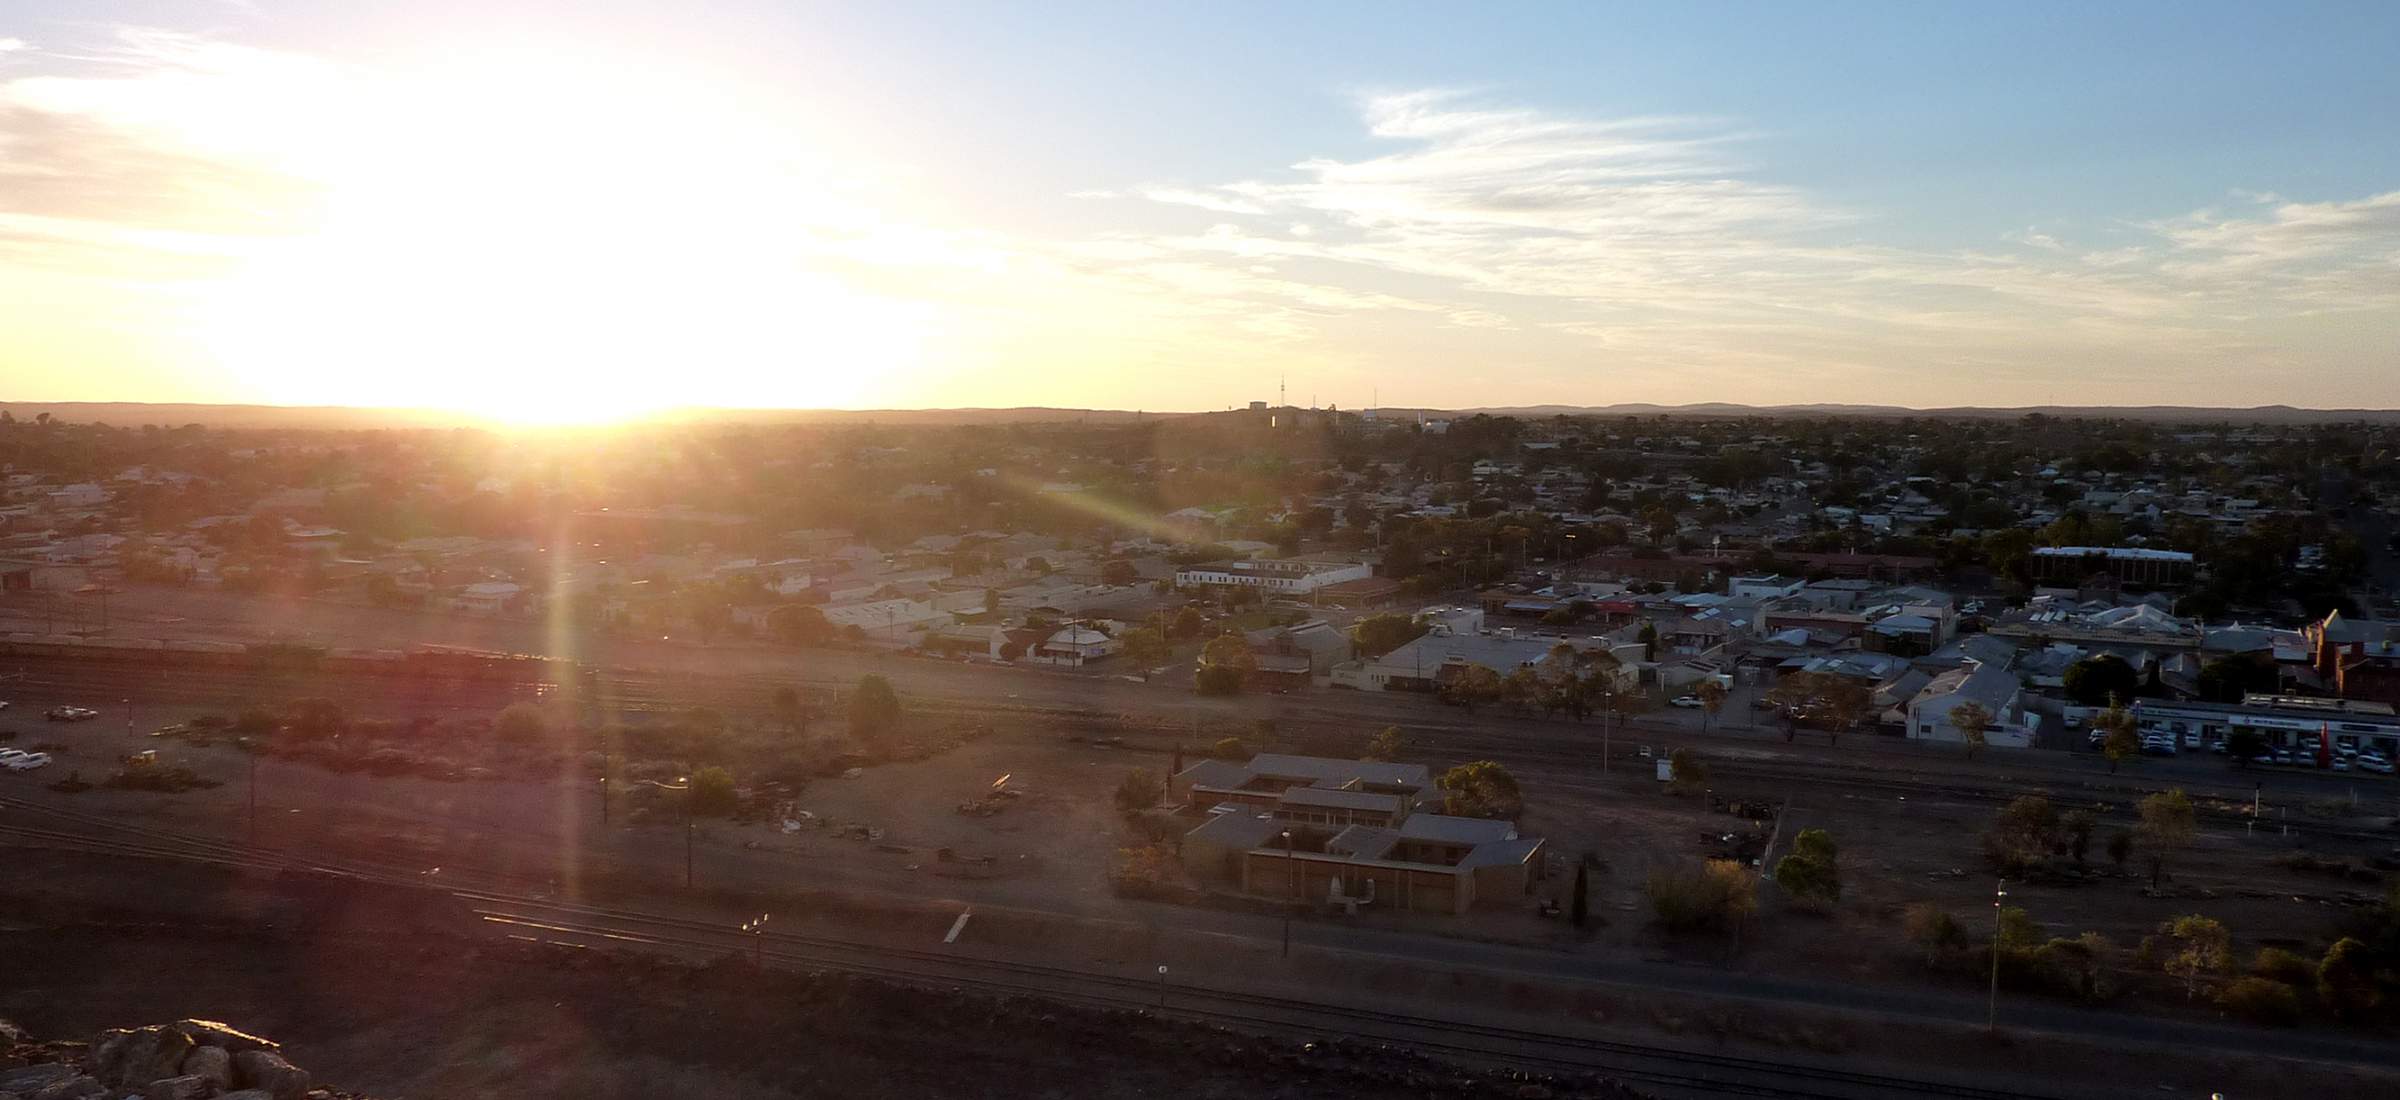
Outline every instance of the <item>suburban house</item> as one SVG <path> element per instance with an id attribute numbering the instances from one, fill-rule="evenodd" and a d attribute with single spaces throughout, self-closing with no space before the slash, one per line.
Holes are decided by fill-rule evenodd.
<path id="1" fill-rule="evenodd" d="M 1907 736 L 1912 739 L 1964 743 L 1965 737 L 1950 720 L 1955 708 L 1971 701 L 1981 705 L 1992 721 L 1985 734 L 1987 744 L 2005 747 L 2028 747 L 2033 733 L 2022 721 L 2020 704 L 2022 688 L 2015 674 L 1991 665 L 1972 663 L 1937 675 L 1907 705 Z"/>

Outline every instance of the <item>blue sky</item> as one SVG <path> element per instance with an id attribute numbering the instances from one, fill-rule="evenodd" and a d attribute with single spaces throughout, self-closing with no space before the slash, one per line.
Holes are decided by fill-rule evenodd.
<path id="1" fill-rule="evenodd" d="M 276 338 L 193 329 L 189 302 L 260 293 L 260 270 L 390 270 L 388 234 L 332 238 L 311 222 L 320 199 L 372 192 L 359 164 L 441 165 L 450 184 L 473 173 L 608 181 L 650 147 L 685 168 L 618 195 L 595 183 L 591 208 L 657 227 L 661 256 L 722 275 L 730 299 L 767 284 L 816 303 L 802 324 L 705 305 L 592 343 L 678 355 L 677 329 L 730 334 L 694 347 L 688 392 L 644 403 L 1228 405 L 1292 376 L 1296 393 L 1438 405 L 1629 400 L 1876 401 L 1906 404 L 2190 401 L 2162 376 L 2231 403 L 2400 405 L 2400 5 L 2112 5 L 623 4 L 310 3 L 16 3 L 0 16 L 0 121 L 140 137 L 176 158 L 73 158 L 76 172 L 184 172 L 211 119 L 170 119 L 141 97 L 203 83 L 364 95 L 384 111 L 461 80 L 530 132 L 563 114 L 583 145 L 527 153 L 503 134 L 454 143 L 429 124 L 404 148 L 363 122 L 331 140 L 373 147 L 334 166 L 293 167 L 248 131 L 229 165 L 268 172 L 291 215 L 268 234 L 218 225 L 224 263 L 170 275 L 106 228 L 170 217 L 157 209 L 49 211 L 0 260 L 0 278 L 118 321 L 161 308 L 145 340 L 84 327 L 0 346 L 0 384 L 62 390 L 43 357 L 83 355 L 112 367 L 71 377 L 87 389 L 121 376 L 195 397 L 416 403 L 398 388 L 305 386 L 299 362 L 365 354 L 331 331 Z M 533 396 L 558 374 L 534 353 L 548 338 L 486 313 L 473 331 L 516 356 L 460 374 L 523 373 Z M 508 210 L 459 185 L 437 223 L 528 251 Z M 524 310 L 549 335 L 580 309 L 676 296 L 620 280 Z M 324 147 L 323 118 L 275 119 L 293 150 Z M 700 252 L 671 240 L 699 207 L 716 244 Z M 386 322 L 347 305 L 342 332 Z M 739 175 L 736 202 L 704 182 Z M 296 254 L 293 239 L 347 241 Z"/>

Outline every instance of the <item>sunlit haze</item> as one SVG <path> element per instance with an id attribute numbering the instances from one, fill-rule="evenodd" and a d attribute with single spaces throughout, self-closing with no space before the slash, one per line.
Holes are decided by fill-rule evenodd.
<path id="1" fill-rule="evenodd" d="M 675 406 L 1220 408 L 1287 389 L 1294 404 L 1457 406 L 1655 402 L 2394 406 L 2400 392 L 2400 144 L 2392 133 L 2394 8 L 2362 5 L 2321 20 L 2216 5 L 2120 6 L 2073 25 L 1947 12 L 1923 26 L 1850 34 L 1868 9 L 1367 8 L 1319 5 L 1200 10 L 768 4 L 562 5 L 497 21 L 473 4 L 158 4 L 33 0 L 0 13 L 0 388 L 12 399 L 438 406 L 531 423 L 606 420 Z"/>

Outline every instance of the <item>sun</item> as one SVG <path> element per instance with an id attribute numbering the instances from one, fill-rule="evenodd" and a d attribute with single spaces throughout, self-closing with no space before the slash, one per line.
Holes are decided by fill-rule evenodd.
<path id="1" fill-rule="evenodd" d="M 508 423 L 536 425 L 618 422 L 678 406 L 815 407 L 847 405 L 913 361 L 918 338 L 907 309 L 856 289 L 821 265 L 822 242 L 840 234 L 844 207 L 811 196 L 809 165 L 792 149 L 766 143 L 715 89 L 521 60 L 427 78 L 390 103 L 361 105 L 375 139 L 323 158 L 321 208 L 310 232 L 257 248 L 211 296 L 206 340 L 225 367 L 277 402 L 449 408 Z"/>

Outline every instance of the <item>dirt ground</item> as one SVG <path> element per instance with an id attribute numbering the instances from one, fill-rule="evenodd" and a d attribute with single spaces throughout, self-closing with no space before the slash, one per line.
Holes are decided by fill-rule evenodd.
<path id="1" fill-rule="evenodd" d="M 934 992 L 838 975 L 755 970 L 734 958 L 703 966 L 541 945 L 500 945 L 428 934 L 406 898 L 368 888 L 260 881 L 200 867 L 150 867 L 140 884 L 75 881 L 77 863 L 0 875 L 0 948 L 12 962 L 0 982 L 0 1014 L 45 1037 L 80 1038 L 110 1027 L 197 1016 L 281 1040 L 289 1057 L 324 1082 L 374 1096 L 645 1098 L 664 1096 L 1041 1098 L 1100 1095 L 1202 1097 L 1518 1097 L 1532 1083 L 1548 1095 L 1637 1100 L 1636 1094 L 1590 1077 L 1558 1078 L 1462 1067 L 1399 1050 L 1311 1038 L 1262 1039 L 1177 1020 L 1035 1000 Z"/>

